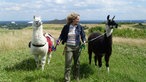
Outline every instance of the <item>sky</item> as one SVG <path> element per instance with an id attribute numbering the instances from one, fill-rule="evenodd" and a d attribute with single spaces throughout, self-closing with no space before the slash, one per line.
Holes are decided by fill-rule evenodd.
<path id="1" fill-rule="evenodd" d="M 23 20 L 32 20 L 34 15 L 37 16 L 41 16 L 42 18 L 42 20 L 52 20 L 57 19 L 61 20 L 66 18 L 68 14 L 72 13 L 70 12 L 75 12 L 79 14 L 80 14 L 80 20 L 106 20 L 106 16 L 109 15 L 112 17 L 115 16 L 115 19 L 120 20 L 145 20 L 146 18 L 146 0 L 0 0 L 0 21 Z"/>

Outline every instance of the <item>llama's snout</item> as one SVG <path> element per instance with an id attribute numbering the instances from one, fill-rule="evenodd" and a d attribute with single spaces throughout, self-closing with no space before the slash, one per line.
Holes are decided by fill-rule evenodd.
<path id="1" fill-rule="evenodd" d="M 116 23 L 115 28 L 118 28 L 118 24 L 117 25 Z"/>

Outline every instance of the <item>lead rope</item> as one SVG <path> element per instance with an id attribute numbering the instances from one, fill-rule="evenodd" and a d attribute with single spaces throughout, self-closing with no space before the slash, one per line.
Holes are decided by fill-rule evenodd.
<path id="1" fill-rule="evenodd" d="M 88 43 L 97 39 L 104 35 L 105 33 L 102 35 L 100 35 L 88 41 L 85 42 Z"/>

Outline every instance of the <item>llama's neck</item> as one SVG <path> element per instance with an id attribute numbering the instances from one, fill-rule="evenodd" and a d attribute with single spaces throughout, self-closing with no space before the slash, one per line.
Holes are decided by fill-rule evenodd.
<path id="1" fill-rule="evenodd" d="M 33 31 L 33 35 L 41 35 L 39 36 L 43 35 L 43 30 L 42 25 L 39 27 L 34 27 Z"/>
<path id="2" fill-rule="evenodd" d="M 106 24 L 106 36 L 108 37 L 112 35 L 113 29 L 110 29 Z"/>
<path id="3" fill-rule="evenodd" d="M 46 43 L 46 39 L 43 35 L 43 30 L 42 26 L 41 26 L 37 28 L 35 27 L 34 27 L 33 31 L 33 35 L 32 38 L 33 36 L 32 41 L 34 44 L 42 44 Z"/>

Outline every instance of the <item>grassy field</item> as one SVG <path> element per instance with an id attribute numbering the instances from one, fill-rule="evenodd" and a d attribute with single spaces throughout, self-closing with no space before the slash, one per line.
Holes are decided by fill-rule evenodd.
<path id="1" fill-rule="evenodd" d="M 0 82 L 63 82 L 64 72 L 64 55 L 62 55 L 63 50 L 64 46 L 62 45 L 61 45 L 57 47 L 57 51 L 53 52 L 52 57 L 51 63 L 50 64 L 45 66 L 45 69 L 42 73 L 41 69 L 36 69 L 35 62 L 33 57 L 30 53 L 30 51 L 28 47 L 28 42 L 30 41 L 32 33 L 32 28 L 25 28 L 27 29 L 17 30 L 10 30 L 0 29 L 0 78 Z M 92 64 L 90 65 L 88 64 L 88 60 L 87 47 L 83 50 L 82 51 L 80 59 L 81 61 L 81 77 L 80 82 L 145 82 L 146 80 L 145 75 L 146 77 L 146 39 L 142 38 L 136 39 L 132 38 L 114 37 L 113 35 L 113 52 L 110 61 L 110 73 L 108 74 L 104 65 L 105 63 L 103 59 L 103 66 L 101 71 L 99 72 L 97 67 L 95 65 L 94 67 L 94 62 L 92 58 Z M 52 25 L 44 25 L 44 29 L 45 31 L 50 33 L 56 38 L 57 38 L 63 25 L 57 24 L 59 25 L 55 25 L 51 24 Z M 95 26 L 97 25 L 86 25 L 90 28 Z M 126 29 L 128 26 L 123 25 Z M 74 80 L 72 80 L 72 82 L 77 82 Z"/>

